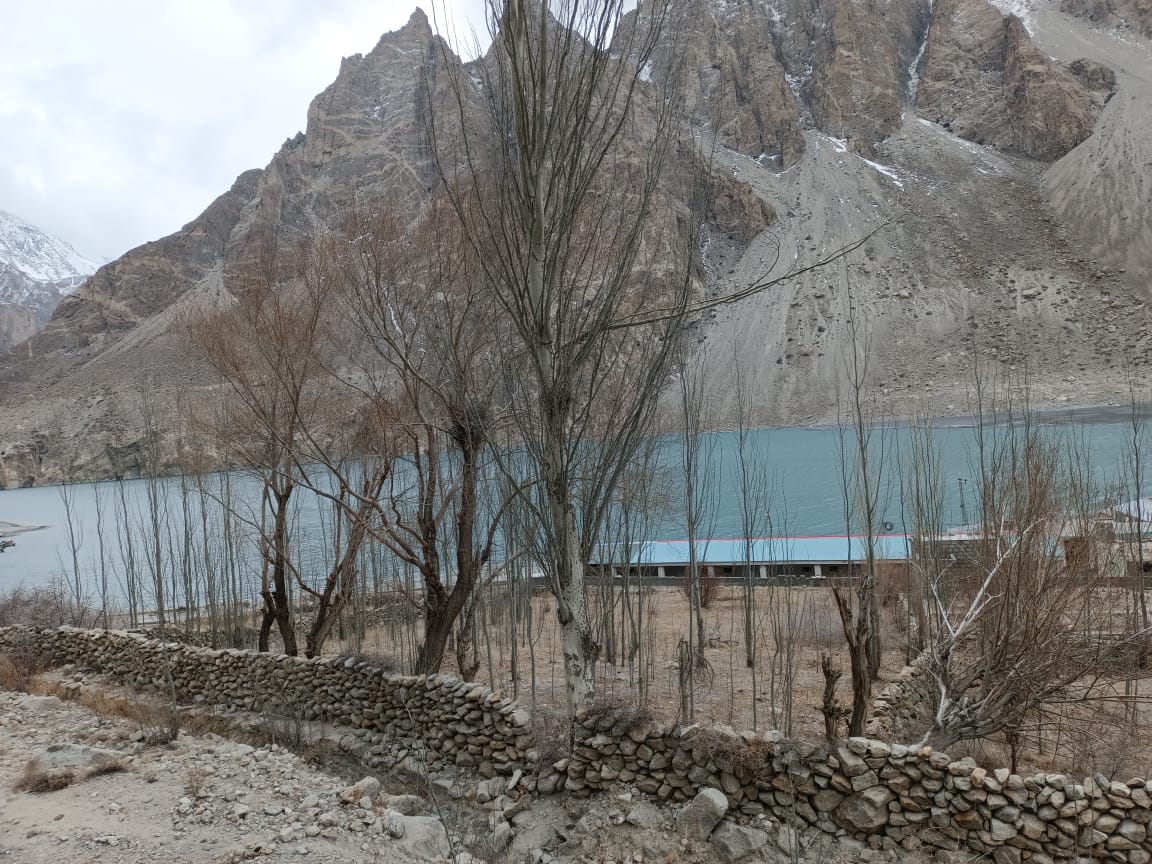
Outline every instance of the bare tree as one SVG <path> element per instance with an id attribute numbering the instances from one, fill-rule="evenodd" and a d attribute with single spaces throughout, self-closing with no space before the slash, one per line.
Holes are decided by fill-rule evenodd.
<path id="1" fill-rule="evenodd" d="M 732 486 L 739 498 L 743 569 L 743 585 L 741 614 L 746 667 L 751 670 L 752 721 L 754 731 L 759 725 L 759 701 L 760 621 L 762 613 L 757 604 L 758 578 L 757 570 L 765 564 L 763 559 L 773 546 L 773 541 L 767 538 L 772 534 L 772 479 L 769 471 L 767 445 L 758 450 L 750 420 L 752 408 L 749 397 L 749 382 L 737 356 L 733 360 L 736 411 L 736 458 L 733 470 Z M 787 639 L 790 621 L 781 619 L 776 622 L 781 640 Z M 785 711 L 772 722 L 784 719 L 781 731 L 790 733 L 790 711 Z M 775 715 L 777 710 L 776 687 L 770 687 L 770 705 Z M 787 687 L 791 686 L 791 663 L 785 663 Z M 775 588 L 769 588 L 775 601 Z M 782 594 L 791 595 L 787 587 Z M 787 596 L 784 600 L 790 604 L 791 597 Z"/>
<path id="2" fill-rule="evenodd" d="M 715 436 L 707 433 L 708 400 L 706 394 L 707 389 L 703 364 L 687 360 L 682 354 L 677 365 L 679 389 L 679 431 L 683 477 L 682 501 L 687 543 L 686 584 L 690 613 L 687 649 L 679 658 L 680 663 L 691 661 L 688 667 L 682 671 L 687 693 L 681 704 L 687 709 L 686 720 L 690 722 L 695 717 L 695 692 L 700 683 L 710 686 L 714 676 L 705 655 L 706 637 L 703 610 L 708 601 L 703 592 L 701 556 L 707 557 L 709 541 L 714 529 L 718 502 L 717 471 L 719 467 Z"/>
<path id="3" fill-rule="evenodd" d="M 75 626 L 86 626 L 85 614 L 90 598 L 88 588 L 80 561 L 81 552 L 85 542 L 85 534 L 83 524 L 77 511 L 78 506 L 76 487 L 72 484 L 65 483 L 57 487 L 60 501 L 64 512 L 67 554 L 68 558 L 67 562 L 58 554 L 59 561 L 66 574 L 64 582 L 70 595 L 70 622 Z"/>
<path id="4" fill-rule="evenodd" d="M 1008 401 L 996 406 L 977 377 L 977 460 L 980 512 L 979 530 L 953 552 L 962 565 L 930 587 L 939 628 L 926 653 L 926 669 L 937 689 L 934 717 L 923 741 L 942 748 L 958 740 L 1004 733 L 1014 747 L 1026 718 L 1060 703 L 1085 701 L 1099 694 L 1105 681 L 1126 673 L 1122 661 L 1145 635 L 1115 628 L 1107 583 L 1107 567 L 1091 553 L 1099 495 L 1083 452 L 1074 440 L 1033 424 L 1027 406 L 1017 409 Z"/>
<path id="5" fill-rule="evenodd" d="M 450 634 L 461 616 L 472 608 L 469 599 L 491 559 L 503 508 L 502 484 L 495 481 L 490 449 L 502 423 L 500 321 L 474 273 L 476 269 L 452 211 L 434 201 L 411 227 L 404 228 L 384 212 L 353 211 L 343 232 L 319 248 L 331 263 L 307 280 L 318 303 L 334 288 L 355 337 L 338 361 L 350 370 L 336 375 L 368 405 L 393 405 L 396 453 L 405 452 L 403 474 L 407 490 L 393 482 L 355 498 L 359 507 L 375 507 L 371 533 L 395 555 L 418 571 L 423 585 L 424 634 L 414 667 L 419 674 L 439 670 Z M 339 477 L 348 475 L 319 448 L 315 457 Z"/>
<path id="6" fill-rule="evenodd" d="M 155 383 L 146 373 L 137 382 L 142 430 L 143 469 L 147 512 L 140 516 L 139 532 L 145 543 L 142 560 L 150 578 L 157 625 L 163 629 L 167 620 L 167 605 L 170 599 L 165 583 L 165 559 L 163 538 L 168 528 L 168 486 L 162 475 L 162 457 L 163 451 L 162 424 Z"/>
<path id="7" fill-rule="evenodd" d="M 1145 536 L 1148 525 L 1148 507 L 1146 493 L 1145 461 L 1148 453 L 1148 426 L 1146 416 L 1147 406 L 1140 403 L 1138 386 L 1131 368 L 1126 371 L 1129 393 L 1129 437 L 1123 473 L 1127 482 L 1126 495 L 1134 504 L 1134 512 L 1130 514 L 1131 523 L 1127 528 L 1129 549 L 1125 566 L 1130 570 L 1130 592 L 1132 603 L 1133 630 L 1148 631 L 1151 625 L 1146 595 L 1146 559 Z M 1142 668 L 1148 664 L 1147 648 L 1142 648 L 1139 659 Z"/>
<path id="8" fill-rule="evenodd" d="M 846 421 L 842 412 L 839 439 L 839 454 L 844 512 L 849 548 L 849 558 L 853 558 L 852 539 L 855 530 L 862 532 L 864 543 L 863 565 L 850 588 L 834 583 L 832 589 L 848 648 L 853 696 L 848 735 L 861 736 L 871 699 L 872 685 L 879 673 L 881 655 L 877 584 L 877 540 L 881 524 L 881 495 L 885 469 L 887 443 L 878 408 L 869 390 L 870 347 L 863 335 L 851 291 L 851 284 L 846 271 L 849 310 L 848 319 L 849 335 L 844 362 L 844 380 L 847 390 Z"/>
<path id="9" fill-rule="evenodd" d="M 907 611 L 905 626 L 909 650 L 918 654 L 936 639 L 940 629 L 938 597 L 947 597 L 950 589 L 947 579 L 955 563 L 945 533 L 945 495 L 940 452 L 934 439 L 930 418 L 925 413 L 916 419 L 910 430 L 908 444 L 901 467 L 904 478 L 903 511 L 906 532 L 910 535 L 909 556 L 904 595 Z"/>
<path id="10" fill-rule="evenodd" d="M 197 420 L 232 463 L 250 466 L 261 482 L 259 517 L 253 520 L 260 531 L 262 616 L 258 647 L 267 652 L 272 625 L 277 627 L 286 654 L 298 654 L 291 602 L 292 583 L 300 577 L 293 561 L 290 526 L 294 496 L 300 484 L 299 444 L 305 428 L 319 412 L 322 400 L 316 381 L 319 369 L 318 352 L 323 322 L 320 306 L 290 289 L 291 268 L 286 269 L 273 241 L 264 246 L 258 260 L 232 286 L 234 301 L 230 306 L 189 326 L 190 341 L 202 359 L 216 371 L 229 397 L 220 412 Z"/>
<path id="11" fill-rule="evenodd" d="M 524 494 L 539 526 L 538 555 L 558 604 L 569 704 L 573 711 L 591 699 L 597 650 L 585 606 L 584 569 L 621 476 L 648 429 L 657 395 L 665 382 L 689 297 L 696 218 L 689 216 L 687 252 L 680 251 L 680 241 L 646 228 L 676 129 L 676 100 L 648 92 L 641 75 L 666 23 L 668 2 L 656 2 L 611 44 L 625 9 L 621 0 L 571 0 L 550 6 L 522 0 L 488 3 L 493 40 L 491 59 L 481 70 L 489 123 L 483 132 L 464 131 L 462 149 L 448 150 L 443 121 L 431 118 L 437 161 L 484 278 L 514 336 L 515 364 L 510 383 L 523 452 L 521 470 L 529 484 Z M 651 306 L 669 307 L 672 313 L 647 329 L 615 328 L 623 319 Z M 451 80 L 460 114 L 475 102 L 476 88 L 466 75 L 457 73 Z M 661 241 L 678 249 L 672 256 L 653 257 Z M 641 134 L 640 146 L 626 152 L 627 137 Z"/>

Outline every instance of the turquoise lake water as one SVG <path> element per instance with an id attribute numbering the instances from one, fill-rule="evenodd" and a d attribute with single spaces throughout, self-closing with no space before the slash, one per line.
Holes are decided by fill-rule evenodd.
<path id="1" fill-rule="evenodd" d="M 773 478 L 772 533 L 777 536 L 833 535 L 846 533 L 839 452 L 840 432 L 833 429 L 776 429 L 751 432 L 749 451 L 764 461 Z M 0 592 L 16 586 L 44 584 L 71 567 L 63 499 L 57 486 L 0 491 L 0 521 L 45 527 L 15 537 L 17 545 L 0 555 Z M 1101 503 L 1134 497 L 1132 487 L 1120 487 L 1130 470 L 1132 426 L 1122 423 L 1077 423 L 1045 428 L 1086 452 L 1100 490 Z M 971 428 L 943 427 L 932 432 L 939 453 L 945 496 L 945 519 L 950 526 L 976 520 L 973 477 L 977 475 L 975 435 Z M 113 572 L 123 557 L 116 536 L 117 483 L 71 486 L 81 568 L 91 574 L 98 551 L 95 495 L 105 496 L 104 533 L 106 555 Z M 742 536 L 740 498 L 734 476 L 737 469 L 736 435 L 716 432 L 706 438 L 713 458 L 712 474 L 718 481 L 709 534 L 717 538 Z M 907 429 L 893 428 L 874 433 L 876 447 L 883 445 L 887 469 L 880 522 L 890 522 L 897 533 L 905 528 L 909 518 L 902 507 L 898 466 L 906 458 L 911 434 Z M 146 524 L 146 481 L 124 481 L 123 489 L 138 536 Z M 685 535 L 682 515 L 672 511 L 661 516 L 649 532 L 651 539 L 677 539 Z M 302 536 L 311 534 L 311 554 L 324 558 L 319 516 L 305 507 L 299 517 Z M 178 481 L 168 481 L 168 510 L 174 527 L 180 523 Z M 254 541 L 249 543 L 242 565 L 251 579 L 259 569 Z M 235 486 L 241 498 L 258 488 L 250 477 L 237 473 Z M 665 453 L 674 481 L 680 446 L 675 440 L 667 444 Z"/>

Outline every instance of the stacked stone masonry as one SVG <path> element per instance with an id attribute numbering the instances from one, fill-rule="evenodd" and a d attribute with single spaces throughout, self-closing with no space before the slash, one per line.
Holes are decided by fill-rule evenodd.
<path id="1" fill-rule="evenodd" d="M 779 733 L 741 733 L 722 727 L 667 727 L 616 711 L 581 714 L 571 755 L 551 765 L 536 766 L 528 713 L 485 689 L 444 676 L 392 677 L 363 662 L 333 660 L 311 661 L 239 651 L 217 651 L 149 641 L 136 635 L 69 630 L 45 631 L 0 628 L 0 652 L 22 646 L 51 660 L 101 672 L 125 683 L 166 692 L 174 685 L 182 698 L 255 710 L 291 691 L 310 717 L 374 731 L 390 746 L 425 747 L 442 762 L 460 764 L 489 775 L 525 772 L 528 787 L 543 793 L 564 791 L 579 796 L 623 782 L 667 802 L 687 801 L 703 788 L 722 789 L 735 817 L 766 814 L 795 826 L 856 839 L 875 849 L 939 849 L 978 853 L 1000 864 L 1073 860 L 1151 864 L 1152 784 L 1140 778 L 1120 783 L 1100 775 L 1077 782 L 1061 774 L 1014 775 L 1005 769 L 985 770 L 969 758 L 952 760 L 944 753 L 866 738 L 851 738 L 832 749 L 786 741 Z"/>
<path id="2" fill-rule="evenodd" d="M 888 741 L 920 741 L 931 725 L 936 698 L 931 677 L 926 672 L 927 656 L 922 654 L 909 665 L 904 667 L 894 680 L 885 686 L 873 701 L 864 730 L 868 737 Z"/>
<path id="3" fill-rule="evenodd" d="M 487 776 L 514 774 L 533 758 L 530 714 L 483 686 L 440 675 L 422 676 L 393 676 L 361 659 L 308 659 L 248 651 L 204 648 L 150 640 L 139 634 L 71 629 L 45 630 L 0 627 L 0 650 L 21 648 L 34 651 L 54 665 L 69 664 L 106 675 L 121 684 L 166 695 L 174 691 L 179 701 L 200 705 L 269 713 L 306 721 L 318 721 L 350 727 L 375 740 L 376 749 L 389 752 L 398 763 L 408 755 L 433 765 L 453 764 L 478 770 Z"/>

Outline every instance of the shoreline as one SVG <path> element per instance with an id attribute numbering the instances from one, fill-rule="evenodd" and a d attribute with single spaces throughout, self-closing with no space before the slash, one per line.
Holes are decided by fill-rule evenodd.
<path id="1" fill-rule="evenodd" d="M 999 412 L 989 412 L 987 422 L 989 428 L 1005 426 L 1010 419 L 1020 422 L 1026 415 L 1033 424 L 1042 426 L 1097 425 L 1116 425 L 1132 423 L 1134 413 L 1136 422 L 1152 424 L 1152 402 L 1052 405 Z M 749 427 L 749 431 L 757 433 L 810 431 L 823 433 L 852 428 L 852 423 L 840 424 L 831 420 L 784 425 L 760 424 Z M 969 429 L 979 426 L 980 415 L 972 414 L 933 415 L 928 421 L 928 429 Z M 895 414 L 880 418 L 870 426 L 880 429 L 908 429 L 919 422 L 914 414 Z M 47 529 L 51 525 L 27 525 L 0 520 L 0 533 L 11 536 Z M 0 492 L 50 488 L 64 485 L 60 480 L 15 488 L 0 488 Z M 703 430 L 703 434 L 721 435 L 735 433 L 735 427 L 722 423 Z M 214 467 L 207 475 L 245 471 L 249 466 Z M 68 482 L 83 484 L 99 484 L 116 482 L 116 478 L 103 477 Z M 658 429 L 652 433 L 659 438 L 676 437 L 677 433 Z M 145 477 L 125 477 L 126 481 L 139 481 Z M 175 473 L 159 475 L 163 478 L 180 476 Z"/>
<path id="2" fill-rule="evenodd" d="M 1110 425 L 1132 422 L 1134 411 L 1138 422 L 1152 422 L 1152 403 L 1142 402 L 1134 406 L 1130 403 L 1117 403 L 1059 406 L 1048 406 L 1027 410 L 1027 416 L 1037 425 L 1052 426 L 1081 424 L 1086 425 Z M 975 428 L 979 423 L 980 415 L 972 414 L 933 416 L 929 421 L 929 427 L 934 429 L 953 428 Z M 886 418 L 873 425 L 883 428 L 909 428 L 917 422 L 916 418 L 908 416 Z M 1026 412 L 1018 411 L 989 413 L 989 426 L 1003 426 L 1009 418 L 1022 419 Z M 821 423 L 807 426 L 791 427 L 763 427 L 767 430 L 780 429 L 810 429 L 818 431 L 835 430 L 842 427 L 835 423 Z"/>
<path id="3" fill-rule="evenodd" d="M 41 530 L 46 530 L 49 526 L 45 525 L 27 525 L 0 520 L 0 534 L 4 537 L 13 537 Z"/>

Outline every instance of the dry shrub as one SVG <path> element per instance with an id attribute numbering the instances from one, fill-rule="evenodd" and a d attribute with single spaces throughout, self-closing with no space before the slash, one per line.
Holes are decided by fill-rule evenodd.
<path id="1" fill-rule="evenodd" d="M 332 773 L 336 764 L 342 761 L 351 761 L 359 763 L 347 754 L 340 750 L 338 746 L 330 740 L 324 738 L 306 742 L 298 752 L 301 759 L 308 764 L 318 768 L 323 768 Z"/>
<path id="2" fill-rule="evenodd" d="M 796 643 L 801 646 L 826 651 L 837 651 L 845 647 L 844 633 L 838 614 L 827 608 L 823 609 L 814 608 L 802 611 L 801 620 L 795 630 Z"/>
<path id="3" fill-rule="evenodd" d="M 77 779 L 75 773 L 69 769 L 64 769 L 49 771 L 40 770 L 37 760 L 33 759 L 26 764 L 21 776 L 14 787 L 15 791 L 36 794 L 44 794 L 65 788 L 73 784 Z"/>
<path id="4" fill-rule="evenodd" d="M 769 781 L 775 774 L 773 763 L 776 749 L 772 742 L 758 738 L 748 741 L 739 736 L 712 729 L 701 729 L 691 741 L 694 757 L 699 756 L 704 760 L 711 760 L 722 770 L 738 775 L 744 773 L 750 774 L 756 781 Z"/>
<path id="5" fill-rule="evenodd" d="M 1046 770 L 1055 770 L 1081 777 L 1101 774 L 1109 778 L 1124 781 L 1134 776 L 1147 776 L 1147 727 L 1128 714 L 1122 701 L 1110 703 L 1098 700 L 1089 700 L 1085 703 L 1043 707 L 1026 731 L 1022 760 Z"/>
<path id="6" fill-rule="evenodd" d="M 84 688 L 76 692 L 61 689 L 57 693 L 60 697 L 76 701 L 95 713 L 104 716 L 118 716 L 132 721 L 137 725 L 146 744 L 167 744 L 177 738 L 183 725 L 183 714 L 175 703 L 148 699 L 132 690 L 112 690 Z"/>
<path id="7" fill-rule="evenodd" d="M 167 744 L 177 739 L 181 731 L 182 717 L 180 710 L 175 704 L 144 699 L 132 693 L 132 706 L 130 716 L 137 724 L 146 744 Z"/>
<path id="8" fill-rule="evenodd" d="M 190 768 L 185 775 L 184 791 L 187 796 L 194 799 L 199 798 L 204 790 L 205 785 L 208 779 L 211 775 L 205 768 Z"/>
<path id="9" fill-rule="evenodd" d="M 709 568 L 703 568 L 699 574 L 698 581 L 701 607 L 706 609 L 711 607 L 720 597 L 722 582 Z M 684 580 L 683 589 L 685 596 L 691 600 L 692 588 L 690 576 L 686 576 Z"/>
<path id="10" fill-rule="evenodd" d="M 258 732 L 268 742 L 300 752 L 309 740 L 309 725 L 305 713 L 305 706 L 308 702 L 309 694 L 300 688 L 291 686 L 281 678 L 274 682 L 277 686 L 277 693 L 263 702 L 260 706 L 261 721 L 258 725 Z M 350 659 L 358 661 L 368 659 L 358 655 L 344 655 L 336 659 L 338 663 Z"/>
<path id="11" fill-rule="evenodd" d="M 181 714 L 182 728 L 187 734 L 201 736 L 213 734 L 223 737 L 229 737 L 234 727 L 232 723 L 227 717 L 215 714 L 208 710 L 190 710 Z"/>
<path id="12" fill-rule="evenodd" d="M 34 794 L 43 794 L 63 789 L 79 781 L 126 770 L 124 764 L 118 760 L 102 761 L 81 772 L 71 768 L 63 768 L 48 770 L 42 769 L 36 757 L 27 762 L 19 779 L 14 786 L 14 790 Z"/>
<path id="13" fill-rule="evenodd" d="M 533 732 L 538 754 L 538 764 L 542 766 L 550 765 L 569 755 L 569 744 L 571 737 L 571 722 L 565 711 L 540 707 L 532 713 Z"/>
<path id="14" fill-rule="evenodd" d="M 47 668 L 34 653 L 18 650 L 0 656 L 0 689 L 16 690 L 22 692 L 29 692 L 36 677 Z"/>
<path id="15" fill-rule="evenodd" d="M 1094 732 L 1086 727 L 1076 727 L 1074 740 L 1064 743 L 1069 750 L 1067 761 L 1073 776 L 1089 776 L 1100 773 L 1112 780 L 1124 781 L 1134 776 L 1146 776 L 1147 769 L 1143 749 L 1146 738 L 1119 727 L 1106 725 Z"/>
<path id="16" fill-rule="evenodd" d="M 83 627 L 92 626 L 100 616 L 84 596 L 78 600 L 71 589 L 59 576 L 48 585 L 29 588 L 18 586 L 0 595 L 0 626 L 11 626 L 18 625 L 53 629 L 63 625 Z"/>
<path id="17" fill-rule="evenodd" d="M 617 736 L 629 731 L 652 723 L 655 719 L 653 712 L 647 705 L 638 704 L 634 699 L 618 696 L 598 697 L 585 711 L 583 716 L 586 721 L 594 722 L 601 731 L 610 731 Z"/>

